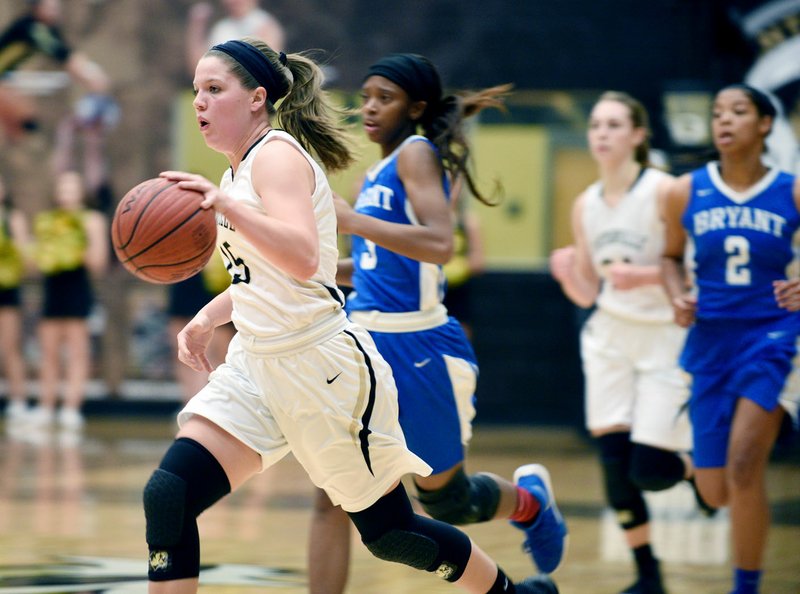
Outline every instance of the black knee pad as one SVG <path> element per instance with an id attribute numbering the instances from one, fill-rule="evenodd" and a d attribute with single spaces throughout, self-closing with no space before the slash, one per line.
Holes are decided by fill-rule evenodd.
<path id="1" fill-rule="evenodd" d="M 349 514 L 360 534 L 363 542 L 369 551 L 378 558 L 434 573 L 447 581 L 454 582 L 461 577 L 471 554 L 471 540 L 459 530 L 445 523 L 414 514 L 404 487 L 400 486 L 365 510 Z"/>
<path id="2" fill-rule="evenodd" d="M 495 516 L 500 498 L 500 489 L 495 480 L 482 472 L 468 477 L 460 468 L 449 482 L 439 490 L 425 491 L 417 485 L 418 499 L 424 510 L 433 518 L 453 525 L 471 524 L 490 520 Z"/>
<path id="3" fill-rule="evenodd" d="M 658 491 L 668 489 L 684 479 L 686 470 L 684 462 L 677 453 L 670 451 L 642 444 L 634 444 L 631 461 L 630 476 L 639 489 L 649 491 Z"/>
<path id="4" fill-rule="evenodd" d="M 625 531 L 647 523 L 649 519 L 647 507 L 641 491 L 631 479 L 630 474 L 630 466 L 633 447 L 629 433 L 612 433 L 601 436 L 597 439 L 599 445 L 604 478 L 605 492 L 610 505 L 615 510 L 619 524 Z"/>
<path id="5" fill-rule="evenodd" d="M 157 470 L 153 473 L 144 490 L 143 498 L 146 521 L 146 538 L 150 552 L 148 576 L 151 581 L 163 581 L 194 577 L 199 575 L 200 560 L 199 541 L 196 519 L 199 514 L 230 492 L 230 484 L 224 471 L 216 459 L 200 444 L 188 438 L 178 438 L 170 447 Z"/>

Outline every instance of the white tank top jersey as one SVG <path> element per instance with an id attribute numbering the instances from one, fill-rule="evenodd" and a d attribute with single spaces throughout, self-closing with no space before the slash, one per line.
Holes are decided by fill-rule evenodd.
<path id="1" fill-rule="evenodd" d="M 243 17 L 239 19 L 234 19 L 230 17 L 223 18 L 213 25 L 209 33 L 209 47 L 218 44 L 231 40 L 251 36 L 255 36 L 260 29 L 268 22 L 274 20 L 273 16 L 265 10 L 259 8 L 249 12 Z"/>
<path id="2" fill-rule="evenodd" d="M 635 265 L 659 265 L 664 245 L 664 226 L 659 215 L 657 201 L 657 186 L 668 176 L 664 172 L 648 167 L 616 206 L 609 206 L 603 198 L 601 181 L 594 183 L 585 192 L 582 221 L 584 231 L 594 267 L 601 279 L 601 287 L 597 302 L 598 307 L 618 317 L 638 322 L 671 322 L 674 316 L 665 291 L 659 283 L 628 290 L 616 290 L 607 279 L 609 264 L 623 262 Z"/>
<path id="3" fill-rule="evenodd" d="M 288 142 L 304 156 L 314 171 L 316 187 L 310 197 L 316 220 L 320 249 L 318 270 L 309 281 L 300 281 L 290 276 L 268 262 L 245 237 L 238 232 L 222 214 L 217 214 L 217 244 L 233 281 L 229 289 L 233 304 L 232 322 L 244 338 L 273 339 L 281 343 L 288 343 L 321 327 L 346 324 L 346 317 L 343 310 L 344 296 L 337 288 L 335 280 L 338 258 L 337 225 L 332 193 L 323 170 L 292 136 L 283 131 L 271 130 L 248 151 L 234 176 L 231 169 L 226 171 L 220 185 L 221 189 L 233 199 L 244 203 L 258 213 L 264 213 L 262 198 L 256 194 L 252 184 L 252 168 L 257 152 L 268 142 Z"/>

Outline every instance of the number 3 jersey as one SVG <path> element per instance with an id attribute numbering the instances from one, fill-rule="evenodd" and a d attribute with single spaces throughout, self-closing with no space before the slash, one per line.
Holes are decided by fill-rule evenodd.
<path id="1" fill-rule="evenodd" d="M 774 280 L 786 279 L 795 260 L 793 246 L 800 219 L 793 195 L 794 176 L 772 168 L 760 181 L 742 193 L 732 189 L 722 179 L 717 161 L 692 172 L 691 193 L 682 221 L 693 243 L 694 270 L 698 293 L 698 319 L 764 319 L 787 316 L 786 311 L 779 308 L 774 297 L 772 284 Z"/>
<path id="2" fill-rule="evenodd" d="M 393 313 L 431 310 L 441 303 L 444 292 L 444 277 L 441 266 L 418 261 L 393 252 L 359 236 L 352 235 L 351 251 L 354 266 L 352 279 L 354 290 L 347 299 L 347 311 L 377 311 Z M 408 138 L 388 156 L 369 169 L 354 207 L 357 212 L 393 223 L 414 225 L 419 224 L 397 170 L 397 159 L 403 147 L 413 142 L 431 142 L 422 136 L 415 135 Z M 443 176 L 443 186 L 447 196 L 449 192 L 447 183 Z"/>

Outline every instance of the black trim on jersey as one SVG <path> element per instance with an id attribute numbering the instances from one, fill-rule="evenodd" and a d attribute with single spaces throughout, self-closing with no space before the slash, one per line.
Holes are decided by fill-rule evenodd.
<path id="1" fill-rule="evenodd" d="M 344 302 L 342 300 L 339 295 L 339 292 L 334 288 L 323 284 L 323 287 L 326 288 L 335 301 L 341 305 L 342 306 L 344 306 Z"/>
<path id="2" fill-rule="evenodd" d="M 642 166 L 634 180 L 626 191 L 626 193 L 632 192 L 639 182 L 644 176 L 647 171 L 652 167 L 648 166 Z M 604 187 L 601 185 L 599 194 L 602 199 L 604 195 Z"/>
<path id="3" fill-rule="evenodd" d="M 271 132 L 274 130 L 278 130 L 282 131 L 282 129 L 270 128 L 265 134 L 260 137 L 255 141 L 251 145 L 244 154 L 241 160 L 242 163 L 249 154 L 255 147 L 259 143 Z M 231 175 L 231 180 L 234 180 L 234 175 L 233 168 L 231 165 L 229 168 Z"/>
<path id="4" fill-rule="evenodd" d="M 368 439 L 371 432 L 369 425 L 374 407 L 376 398 L 376 382 L 375 373 L 369 356 L 363 348 L 354 334 L 347 330 L 343 331 L 354 340 L 359 351 L 363 354 L 368 371 L 370 382 L 370 387 L 368 400 L 366 408 L 362 417 L 362 428 L 358 434 L 363 456 L 370 473 L 374 476 L 371 464 Z"/>

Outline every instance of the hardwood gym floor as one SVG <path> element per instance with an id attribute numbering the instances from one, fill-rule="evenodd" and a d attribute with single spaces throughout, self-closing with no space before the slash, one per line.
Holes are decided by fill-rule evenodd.
<path id="1" fill-rule="evenodd" d="M 146 554 L 141 489 L 170 442 L 174 428 L 172 418 L 91 417 L 82 435 L 6 428 L 0 440 L 0 594 L 41 594 L 82 593 L 127 594 L 146 591 Z M 280 594 L 305 593 L 305 555 L 313 488 L 298 464 L 289 457 L 200 518 L 204 569 L 201 578 L 202 594 L 262 592 Z M 566 561 L 554 575 L 563 594 L 616 594 L 632 580 L 632 566 L 613 518 L 603 505 L 599 470 L 590 443 L 572 429 L 477 426 L 468 468 L 510 476 L 518 465 L 538 460 L 550 468 L 558 500 L 570 526 L 570 546 Z M 710 519 L 698 515 L 690 488 L 682 484 L 669 491 L 651 496 L 655 548 L 662 559 L 670 594 L 723 594 L 729 591 L 729 523 L 725 511 Z M 768 472 L 773 523 L 766 565 L 764 594 L 797 594 L 800 590 L 800 456 L 793 450 L 776 456 Z M 430 575 L 373 559 L 354 537 L 349 594 L 432 594 L 458 591 Z M 520 548 L 521 534 L 502 521 L 469 527 L 466 531 L 516 579 L 532 572 L 531 562 Z"/>

